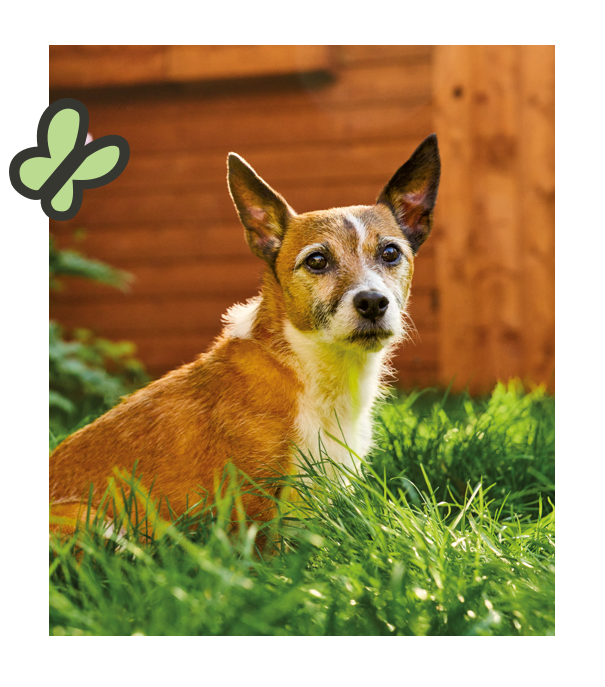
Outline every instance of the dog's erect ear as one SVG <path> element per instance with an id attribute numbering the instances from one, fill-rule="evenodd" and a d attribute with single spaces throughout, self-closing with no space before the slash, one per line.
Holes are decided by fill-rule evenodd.
<path id="1" fill-rule="evenodd" d="M 376 202 L 386 204 L 392 212 L 415 253 L 429 235 L 432 227 L 432 213 L 436 199 L 440 176 L 440 159 L 436 135 L 431 133 L 417 148 L 407 162 L 401 166 L 382 191 Z"/>
<path id="2" fill-rule="evenodd" d="M 228 156 L 228 185 L 240 219 L 245 229 L 246 239 L 253 253 L 273 266 L 290 218 L 296 214 L 281 195 L 272 189 L 241 157 L 231 152 Z"/>

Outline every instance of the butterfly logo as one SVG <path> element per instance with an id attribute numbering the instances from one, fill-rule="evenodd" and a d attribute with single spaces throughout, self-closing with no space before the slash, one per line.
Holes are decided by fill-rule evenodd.
<path id="1" fill-rule="evenodd" d="M 82 204 L 83 190 L 102 186 L 116 179 L 126 167 L 130 154 L 129 144 L 122 136 L 108 135 L 86 144 L 89 116 L 86 108 L 80 101 L 70 98 L 65 98 L 54 102 L 45 110 L 40 119 L 37 132 L 37 146 L 23 150 L 14 157 L 10 165 L 9 173 L 11 182 L 16 191 L 28 199 L 41 200 L 41 208 L 47 216 L 56 220 L 69 220 L 77 214 Z"/>

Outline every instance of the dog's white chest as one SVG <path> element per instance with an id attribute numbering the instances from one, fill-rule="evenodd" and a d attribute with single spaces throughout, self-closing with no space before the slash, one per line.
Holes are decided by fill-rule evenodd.
<path id="1" fill-rule="evenodd" d="M 358 459 L 366 456 L 372 446 L 372 409 L 380 391 L 385 352 L 372 353 L 362 358 L 357 355 L 348 356 L 340 351 L 324 347 L 314 336 L 300 334 L 292 327 L 285 326 L 287 337 L 300 362 L 299 377 L 302 384 L 302 391 L 298 399 L 298 411 L 296 419 L 297 448 L 316 461 L 327 457 L 351 470 L 358 467 Z M 301 466 L 301 457 L 295 448 L 293 454 L 295 465 Z"/>
<path id="2" fill-rule="evenodd" d="M 299 413 L 296 420 L 298 438 L 297 447 L 306 457 L 310 456 L 316 461 L 328 457 L 334 461 L 350 469 L 358 467 L 357 457 L 364 458 L 370 450 L 372 442 L 372 426 L 371 411 L 352 418 L 352 413 L 341 407 L 339 413 L 337 407 L 331 410 L 327 407 L 312 407 L 313 399 L 303 398 L 301 403 Z M 294 450 L 294 463 L 300 466 L 301 459 L 298 450 Z"/>

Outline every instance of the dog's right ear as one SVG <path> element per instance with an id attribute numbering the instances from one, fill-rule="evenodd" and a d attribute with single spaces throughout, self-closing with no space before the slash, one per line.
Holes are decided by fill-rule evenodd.
<path id="1" fill-rule="evenodd" d="M 419 247 L 428 237 L 431 231 L 433 218 L 432 214 L 436 199 L 439 184 L 441 164 L 436 135 L 432 133 L 416 149 L 408 161 L 401 166 L 382 191 L 377 201 L 389 207 L 403 232 L 407 238 L 415 256 Z"/>
<path id="2" fill-rule="evenodd" d="M 272 266 L 279 251 L 289 220 L 296 214 L 281 195 L 276 192 L 261 178 L 254 171 L 243 158 L 234 153 L 228 153 L 228 182 L 230 193 L 241 221 L 244 227 L 247 241 L 253 253 Z"/>

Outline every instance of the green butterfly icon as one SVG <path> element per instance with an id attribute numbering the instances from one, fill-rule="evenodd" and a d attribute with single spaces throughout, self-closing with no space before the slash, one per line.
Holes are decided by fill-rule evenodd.
<path id="1" fill-rule="evenodd" d="M 40 119 L 37 134 L 37 146 L 23 150 L 15 156 L 11 162 L 9 172 L 11 182 L 16 191 L 28 199 L 41 200 L 42 209 L 48 217 L 57 220 L 67 220 L 73 218 L 81 208 L 84 189 L 96 188 L 112 181 L 120 175 L 128 163 L 130 152 L 129 145 L 123 137 L 116 135 L 105 136 L 86 144 L 89 119 L 88 111 L 82 103 L 72 98 L 64 98 L 53 103 L 45 110 Z"/>

